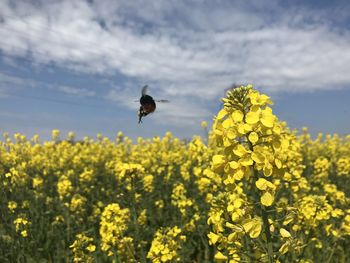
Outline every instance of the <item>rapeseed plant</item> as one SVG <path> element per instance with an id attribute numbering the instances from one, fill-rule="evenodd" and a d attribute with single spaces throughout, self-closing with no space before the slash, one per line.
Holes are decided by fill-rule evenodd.
<path id="1" fill-rule="evenodd" d="M 270 98 L 249 86 L 242 86 L 228 92 L 222 108 L 215 117 L 212 128 L 205 121 L 201 125 L 205 132 L 204 138 L 195 135 L 188 143 L 167 132 L 164 137 L 149 139 L 139 138 L 134 142 L 120 131 L 111 141 L 100 133 L 95 138 L 85 137 L 79 142 L 71 131 L 65 140 L 59 130 L 52 131 L 52 140 L 42 142 L 36 134 L 30 139 L 18 132 L 12 136 L 5 133 L 0 145 L 0 262 L 175 262 L 339 262 L 349 262 L 350 230 L 350 136 L 319 134 L 314 140 L 305 128 L 300 132 L 289 130 L 288 126 L 274 115 Z"/>

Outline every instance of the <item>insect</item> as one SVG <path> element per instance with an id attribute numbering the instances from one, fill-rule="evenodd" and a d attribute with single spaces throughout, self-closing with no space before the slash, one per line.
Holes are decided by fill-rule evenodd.
<path id="1" fill-rule="evenodd" d="M 147 95 L 148 85 L 146 85 L 142 88 L 141 93 L 140 103 L 141 105 L 138 114 L 139 118 L 139 122 L 137 123 L 142 123 L 142 118 L 146 116 L 151 113 L 153 113 L 156 109 L 156 101 L 158 102 L 170 102 L 167 100 L 157 100 L 155 101 L 150 95 Z"/>

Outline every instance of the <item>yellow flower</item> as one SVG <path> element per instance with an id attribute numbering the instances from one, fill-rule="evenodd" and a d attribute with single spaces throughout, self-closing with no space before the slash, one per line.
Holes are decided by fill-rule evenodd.
<path id="1" fill-rule="evenodd" d="M 254 107 L 256 108 L 252 108 L 251 111 L 248 112 L 246 116 L 246 122 L 249 124 L 255 124 L 259 121 L 260 117 L 260 113 L 261 111 L 259 107 Z"/>
<path id="2" fill-rule="evenodd" d="M 274 200 L 274 196 L 269 192 L 264 192 L 260 199 L 262 204 L 265 206 L 270 206 L 272 205 Z"/>
<path id="3" fill-rule="evenodd" d="M 146 216 L 147 210 L 146 209 L 142 210 L 142 211 L 137 219 L 138 224 L 143 225 L 145 225 L 147 222 L 147 214 Z"/>
<path id="4" fill-rule="evenodd" d="M 231 115 L 234 122 L 240 122 L 242 121 L 244 116 L 242 112 L 239 110 L 235 110 Z"/>
<path id="5" fill-rule="evenodd" d="M 259 140 L 258 134 L 255 132 L 251 132 L 248 137 L 250 142 L 254 144 Z"/>
<path id="6" fill-rule="evenodd" d="M 214 169 L 219 169 L 223 167 L 223 166 L 226 162 L 225 156 L 221 155 L 214 155 L 213 157 L 213 161 L 212 159 Z"/>
<path id="7" fill-rule="evenodd" d="M 90 252 L 94 252 L 96 250 L 96 246 L 92 244 L 91 244 L 87 246 L 86 249 L 87 250 Z"/>
<path id="8" fill-rule="evenodd" d="M 53 131 L 52 129 L 52 139 L 55 140 L 55 141 L 59 139 L 60 131 L 58 129 L 54 129 Z"/>
<path id="9" fill-rule="evenodd" d="M 226 261 L 227 260 L 227 256 L 226 256 L 219 251 L 215 254 L 214 258 L 219 261 Z"/>
<path id="10" fill-rule="evenodd" d="M 9 201 L 8 204 L 8 209 L 13 213 L 17 207 L 18 206 L 16 202 L 14 201 Z"/>
<path id="11" fill-rule="evenodd" d="M 284 238 L 290 238 L 291 236 L 290 232 L 283 228 L 281 228 L 280 231 L 280 235 Z"/>
<path id="12" fill-rule="evenodd" d="M 220 110 L 216 117 L 216 119 L 220 120 L 224 118 L 227 114 L 227 111 L 225 109 L 221 109 L 223 110 Z"/>
<path id="13" fill-rule="evenodd" d="M 261 122 L 264 126 L 268 128 L 272 128 L 274 124 L 275 118 L 277 118 L 273 115 L 272 110 L 272 109 L 268 107 L 263 110 L 262 109 L 261 116 Z"/>
<path id="14" fill-rule="evenodd" d="M 27 237 L 28 235 L 27 230 L 25 230 L 21 231 L 22 238 L 23 237 Z"/>
<path id="15" fill-rule="evenodd" d="M 209 244 L 215 245 L 219 239 L 220 237 L 220 236 L 212 232 L 211 231 L 208 235 L 209 240 Z"/>
<path id="16" fill-rule="evenodd" d="M 251 238 L 256 238 L 260 235 L 262 228 L 262 222 L 261 218 L 257 217 L 256 218 L 250 219 L 243 223 L 243 227 L 246 233 L 247 232 Z"/>

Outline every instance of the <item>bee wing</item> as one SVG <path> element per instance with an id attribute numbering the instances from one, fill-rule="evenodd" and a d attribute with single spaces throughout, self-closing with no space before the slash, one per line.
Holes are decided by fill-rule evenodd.
<path id="1" fill-rule="evenodd" d="M 156 100 L 156 102 L 167 103 L 171 101 L 164 99 L 159 99 L 161 100 Z"/>
<path id="2" fill-rule="evenodd" d="M 145 95 L 146 95 L 148 89 L 148 85 L 145 85 L 142 89 L 141 93 L 143 97 Z"/>

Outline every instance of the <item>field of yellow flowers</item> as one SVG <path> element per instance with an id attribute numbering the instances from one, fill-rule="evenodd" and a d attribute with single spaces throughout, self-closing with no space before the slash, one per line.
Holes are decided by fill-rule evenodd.
<path id="1" fill-rule="evenodd" d="M 98 134 L 97 139 L 85 138 L 81 141 L 76 141 L 72 132 L 63 140 L 58 130 L 53 131 L 51 141 L 40 142 L 37 136 L 29 139 L 18 133 L 11 137 L 5 133 L 0 145 L 0 262 L 170 262 L 350 262 L 350 136 L 321 135 L 313 140 L 306 129 L 299 132 L 291 130 L 273 114 L 270 98 L 247 85 L 229 91 L 209 133 L 207 138 L 195 137 L 188 143 L 167 133 L 163 138 L 145 139 L 140 138 L 134 143 L 120 132 L 113 141 Z"/>

